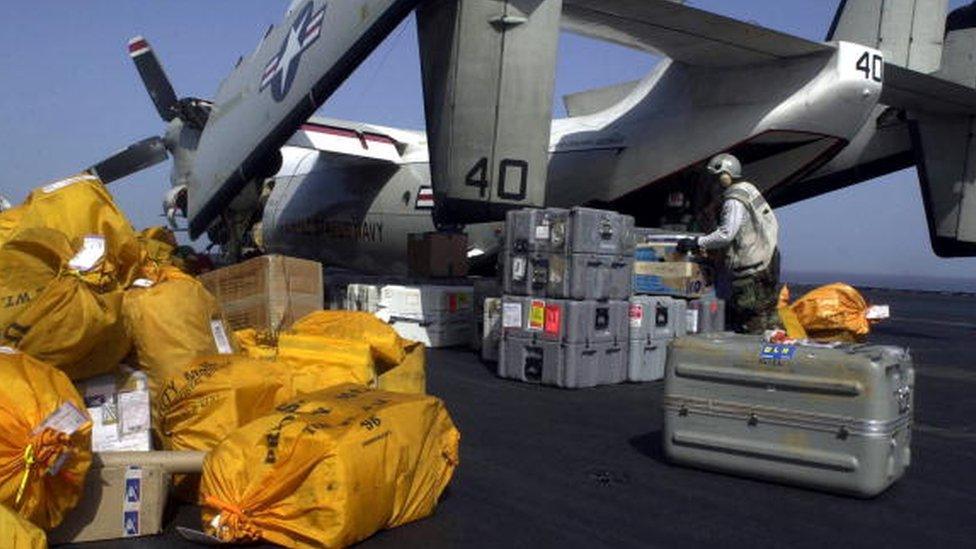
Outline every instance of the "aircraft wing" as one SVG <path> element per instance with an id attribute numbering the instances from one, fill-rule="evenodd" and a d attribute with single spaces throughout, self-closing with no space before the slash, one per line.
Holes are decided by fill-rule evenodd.
<path id="1" fill-rule="evenodd" d="M 671 0 L 564 0 L 562 27 L 571 32 L 666 56 L 677 61 L 697 66 L 716 67 L 733 67 L 765 62 L 779 58 L 788 58 L 832 51 L 832 45 L 813 42 L 794 36 L 687 6 Z"/>
<path id="2" fill-rule="evenodd" d="M 198 237 L 249 180 L 273 175 L 279 149 L 383 39 L 398 25 L 420 0 L 376 0 L 368 2 L 327 2 L 323 0 L 297 0 L 292 5 L 281 24 L 269 30 L 253 54 L 242 60 L 220 86 L 208 121 L 202 132 L 193 160 L 189 185 L 188 219 L 191 237 Z"/>

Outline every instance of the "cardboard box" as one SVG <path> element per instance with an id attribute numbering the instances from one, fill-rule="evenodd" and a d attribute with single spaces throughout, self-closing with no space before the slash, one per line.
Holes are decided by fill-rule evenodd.
<path id="1" fill-rule="evenodd" d="M 408 235 L 408 267 L 411 275 L 421 277 L 443 278 L 448 277 L 465 277 L 468 272 L 467 249 L 467 235 L 460 233 L 427 232 L 429 233 L 417 233 Z"/>
<path id="2" fill-rule="evenodd" d="M 137 371 L 128 370 L 116 375 L 99 376 L 79 383 L 77 387 L 84 398 L 88 412 L 93 422 L 92 435 L 92 448 L 93 452 L 148 451 L 152 450 L 151 434 L 151 411 L 150 398 L 145 373 Z"/>
<path id="3" fill-rule="evenodd" d="M 666 295 L 681 297 L 694 298 L 713 293 L 714 289 L 708 267 L 695 262 L 643 262 L 637 261 L 634 265 L 633 285 L 635 294 Z"/>
<path id="4" fill-rule="evenodd" d="M 669 236 L 661 235 L 660 240 L 638 244 L 635 250 L 635 257 L 633 281 L 633 289 L 635 294 L 667 295 L 680 297 L 695 298 L 712 293 L 714 289 L 714 277 L 711 268 L 705 259 L 684 254 L 679 254 L 676 249 L 679 236 Z M 654 236 L 647 239 L 653 240 Z"/>
<path id="5" fill-rule="evenodd" d="M 159 534 L 163 529 L 163 515 L 168 495 L 171 473 L 199 473 L 202 469 L 204 452 L 117 452 L 119 453 L 94 454 L 91 468 L 88 473 L 79 505 L 67 514 L 62 524 L 48 533 L 48 541 L 52 544 L 87 542 Z"/>
<path id="6" fill-rule="evenodd" d="M 200 275 L 200 280 L 217 299 L 227 320 L 233 330 L 251 328 L 272 333 L 276 333 L 308 314 L 322 309 L 324 305 L 322 268 L 319 262 L 276 255 L 265 255 Z"/>

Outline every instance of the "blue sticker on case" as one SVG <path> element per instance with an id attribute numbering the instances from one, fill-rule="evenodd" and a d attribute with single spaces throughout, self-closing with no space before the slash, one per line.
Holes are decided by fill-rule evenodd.
<path id="1" fill-rule="evenodd" d="M 766 360 L 776 361 L 791 360 L 794 358 L 796 351 L 796 347 L 792 345 L 776 344 L 764 344 L 761 348 L 759 355 L 759 359 Z"/>

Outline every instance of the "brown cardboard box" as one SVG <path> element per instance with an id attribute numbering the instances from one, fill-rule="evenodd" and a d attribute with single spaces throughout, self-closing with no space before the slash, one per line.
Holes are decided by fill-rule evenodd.
<path id="1" fill-rule="evenodd" d="M 318 262 L 278 255 L 265 255 L 200 275 L 200 280 L 217 299 L 232 329 L 254 328 L 263 331 L 276 333 L 309 313 L 323 309 L 324 303 L 322 269 Z"/>
<path id="2" fill-rule="evenodd" d="M 87 476 L 81 499 L 76 508 L 67 514 L 63 523 L 48 533 L 48 539 L 51 544 L 87 542 L 158 534 L 163 528 L 163 517 L 172 473 L 199 473 L 202 469 L 204 452 L 114 452 L 94 454 L 92 465 Z"/>
<path id="3" fill-rule="evenodd" d="M 408 235 L 408 266 L 411 275 L 421 277 L 433 277 L 437 278 L 466 276 L 468 272 L 467 251 L 467 235 L 460 233 L 427 232 L 429 233 L 416 233 Z"/>
<path id="4" fill-rule="evenodd" d="M 669 295 L 690 298 L 701 297 L 714 291 L 714 273 L 707 259 L 677 252 L 677 243 L 684 235 L 653 234 L 644 236 L 645 242 L 636 244 L 633 272 L 633 289 L 636 294 Z"/>

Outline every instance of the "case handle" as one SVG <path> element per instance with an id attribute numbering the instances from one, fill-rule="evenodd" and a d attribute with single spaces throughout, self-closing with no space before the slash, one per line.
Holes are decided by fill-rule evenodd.
<path id="1" fill-rule="evenodd" d="M 680 376 L 731 383 L 743 383 L 752 385 L 773 386 L 848 396 L 856 396 L 862 394 L 864 388 L 861 382 L 814 376 L 801 375 L 783 372 L 774 372 L 739 369 L 693 364 L 678 364 L 675 369 L 676 375 Z"/>

